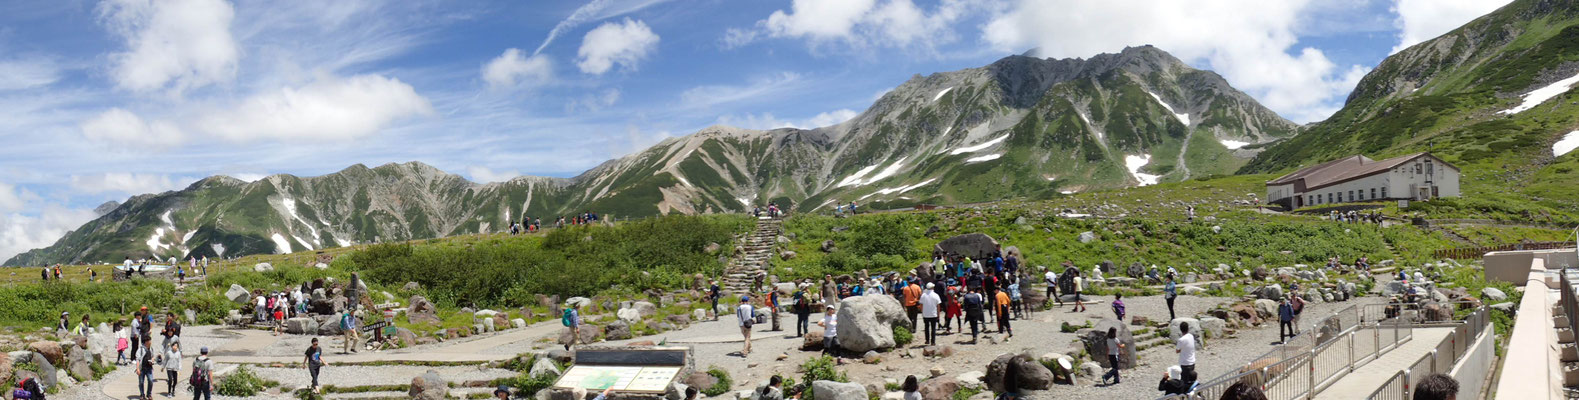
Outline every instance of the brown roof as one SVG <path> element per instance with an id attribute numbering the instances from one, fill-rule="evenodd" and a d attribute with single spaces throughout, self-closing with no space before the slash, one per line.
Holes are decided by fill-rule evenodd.
<path id="1" fill-rule="evenodd" d="M 1437 164 L 1450 168 L 1457 168 L 1425 152 L 1421 152 L 1379 161 L 1375 161 L 1360 155 L 1350 157 L 1321 164 L 1296 171 L 1268 182 L 1267 185 L 1281 185 L 1290 184 L 1303 180 L 1305 190 L 1313 190 L 1318 188 L 1384 172 L 1403 164 L 1423 156 L 1435 159 Z"/>

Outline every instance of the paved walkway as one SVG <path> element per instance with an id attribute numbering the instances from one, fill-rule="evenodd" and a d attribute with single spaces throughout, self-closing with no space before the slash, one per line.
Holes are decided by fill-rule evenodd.
<path id="1" fill-rule="evenodd" d="M 1380 358 L 1364 365 L 1335 382 L 1325 390 L 1313 397 L 1316 399 L 1363 399 L 1383 385 L 1396 373 L 1408 368 L 1421 357 L 1431 352 L 1442 340 L 1453 332 L 1455 328 L 1413 328 L 1412 339 L 1399 347 L 1386 353 Z"/>

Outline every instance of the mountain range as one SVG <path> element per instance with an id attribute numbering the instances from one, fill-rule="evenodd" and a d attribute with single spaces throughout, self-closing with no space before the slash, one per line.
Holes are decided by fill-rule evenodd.
<path id="1" fill-rule="evenodd" d="M 1579 142 L 1579 99 L 1567 88 L 1579 80 L 1579 9 L 1573 0 L 1519 0 L 1451 32 L 1393 54 L 1362 79 L 1341 110 L 1326 120 L 1301 127 L 1273 113 L 1211 71 L 1194 69 L 1160 49 L 1144 45 L 1085 59 L 1048 59 L 1029 54 L 1006 57 L 984 67 L 912 77 L 848 122 L 814 129 L 755 130 L 716 126 L 659 143 L 643 151 L 604 163 L 573 178 L 519 177 L 506 182 L 479 184 L 417 162 L 369 167 L 357 165 L 318 178 L 275 175 L 251 183 L 221 176 L 203 179 L 182 190 L 143 195 L 100 207 L 101 215 L 48 247 L 13 256 L 5 265 L 116 261 L 124 257 L 221 256 L 312 250 L 362 243 L 502 231 L 525 215 L 545 220 L 589 210 L 619 218 L 678 213 L 738 212 L 770 201 L 800 212 L 823 212 L 853 201 L 868 209 L 900 208 L 917 204 L 954 204 L 1120 188 L 1235 174 L 1279 172 L 1355 154 L 1382 157 L 1426 150 L 1463 168 L 1465 196 L 1486 199 L 1487 207 L 1533 201 L 1549 210 L 1574 210 L 1579 199 L 1579 156 L 1554 152 L 1554 143 L 1567 137 Z"/>

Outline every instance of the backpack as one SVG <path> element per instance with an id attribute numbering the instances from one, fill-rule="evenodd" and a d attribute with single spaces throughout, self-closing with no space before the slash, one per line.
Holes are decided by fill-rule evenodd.
<path id="1" fill-rule="evenodd" d="M 574 325 L 574 310 L 566 308 L 562 315 L 562 324 L 566 327 L 570 327 Z"/>
<path id="2" fill-rule="evenodd" d="M 189 384 L 195 387 L 207 382 L 208 377 L 207 374 L 203 373 L 206 368 L 205 360 L 199 359 L 193 362 L 192 367 L 192 371 L 189 378 Z"/>
<path id="3" fill-rule="evenodd" d="M 350 321 L 351 315 L 348 313 L 343 314 L 340 320 L 340 328 L 343 330 L 351 330 L 351 325 Z"/>

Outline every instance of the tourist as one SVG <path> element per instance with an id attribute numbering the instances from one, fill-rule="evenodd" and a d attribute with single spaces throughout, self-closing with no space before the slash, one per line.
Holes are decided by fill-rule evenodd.
<path id="1" fill-rule="evenodd" d="M 712 280 L 709 292 L 709 298 L 712 304 L 712 308 L 708 310 L 714 314 L 714 321 L 719 320 L 718 311 L 718 302 L 721 297 L 721 291 L 717 280 Z"/>
<path id="2" fill-rule="evenodd" d="M 1007 288 L 1011 307 L 1013 311 L 1013 316 L 1017 319 L 1024 319 L 1026 315 L 1026 307 L 1024 307 L 1022 300 L 1020 281 L 1016 275 L 1009 278 L 1009 284 Z"/>
<path id="3" fill-rule="evenodd" d="M 1437 373 L 1425 377 L 1417 385 L 1413 394 L 1412 400 L 1456 400 L 1456 396 L 1459 390 L 1459 385 L 1457 381 L 1450 376 L 1441 373 Z"/>
<path id="4" fill-rule="evenodd" d="M 593 400 L 607 400 L 609 396 L 613 390 L 612 386 L 605 388 L 603 392 L 596 396 Z"/>
<path id="5" fill-rule="evenodd" d="M 1079 270 L 1077 269 L 1069 273 L 1074 274 L 1074 277 L 1072 278 L 1074 299 L 1075 303 L 1074 308 L 1071 312 L 1085 312 L 1086 308 L 1083 303 L 1082 295 L 1084 280 L 1080 275 Z"/>
<path id="6" fill-rule="evenodd" d="M 165 326 L 161 332 L 161 336 L 165 336 L 162 343 L 162 350 L 168 352 L 170 347 L 175 343 L 180 342 L 181 325 L 175 317 L 173 311 L 168 311 L 166 317 Z"/>
<path id="7" fill-rule="evenodd" d="M 765 304 L 768 308 L 771 321 L 771 331 L 776 332 L 781 331 L 780 322 L 780 317 L 779 296 L 778 291 L 769 286 L 765 294 Z"/>
<path id="8" fill-rule="evenodd" d="M 1298 333 L 1298 327 L 1300 324 L 1303 307 L 1305 303 L 1301 297 L 1296 293 L 1290 293 L 1290 304 L 1293 314 L 1292 324 L 1293 332 L 1296 336 Z"/>
<path id="9" fill-rule="evenodd" d="M 1176 353 L 1178 354 L 1179 364 L 1181 370 L 1193 376 L 1196 362 L 1196 344 L 1195 336 L 1190 331 L 1190 325 L 1186 323 L 1180 323 L 1179 328 L 1181 332 L 1181 336 L 1176 340 Z"/>
<path id="10" fill-rule="evenodd" d="M 1050 268 L 1044 275 L 1044 282 L 1047 286 L 1046 291 L 1047 302 L 1042 305 L 1044 307 L 1050 306 L 1051 302 L 1056 302 L 1060 308 L 1063 304 L 1057 293 L 1058 289 L 1057 281 L 1058 275 Z"/>
<path id="11" fill-rule="evenodd" d="M 71 328 L 69 317 L 70 313 L 64 310 L 61 314 L 55 330 L 57 332 L 61 332 L 62 334 L 70 332 Z"/>
<path id="12" fill-rule="evenodd" d="M 944 299 L 946 305 L 945 318 L 942 325 L 945 333 L 951 333 L 956 329 L 954 324 L 958 324 L 959 331 L 963 331 L 964 322 L 962 308 L 960 302 L 960 289 L 957 282 L 953 279 L 949 279 L 946 283 L 947 287 Z"/>
<path id="13" fill-rule="evenodd" d="M 96 281 L 96 270 L 92 269 L 93 268 L 88 268 L 88 270 L 90 277 L 89 282 L 93 282 Z"/>
<path id="14" fill-rule="evenodd" d="M 988 306 L 989 316 L 996 318 L 1001 304 L 998 300 L 998 295 L 1001 294 L 1000 288 L 1001 282 L 997 278 L 996 274 L 988 273 L 983 276 L 982 286 L 984 289 L 984 296 Z"/>
<path id="15" fill-rule="evenodd" d="M 49 280 L 49 268 L 45 268 L 41 269 L 41 281 L 47 283 Z"/>
<path id="16" fill-rule="evenodd" d="M 976 289 L 968 289 L 962 300 L 962 304 L 966 314 L 966 319 L 971 327 L 972 336 L 971 343 L 976 344 L 980 329 L 986 328 L 980 325 L 984 323 L 983 307 L 985 302 Z"/>
<path id="17" fill-rule="evenodd" d="M 564 344 L 565 350 L 569 351 L 573 345 L 575 345 L 579 339 L 579 326 L 581 323 L 581 318 L 577 309 L 577 303 L 571 302 L 567 302 L 566 307 L 562 314 L 562 325 L 566 327 L 569 333 L 569 340 Z"/>
<path id="18" fill-rule="evenodd" d="M 506 385 L 499 385 L 492 393 L 495 399 L 502 400 L 508 400 L 510 395 L 509 387 Z"/>
<path id="19" fill-rule="evenodd" d="M 277 303 L 272 313 L 272 317 L 271 321 L 274 328 L 274 336 L 282 335 L 285 331 L 285 310 L 287 307 L 283 304 L 279 304 Z"/>
<path id="20" fill-rule="evenodd" d="M 184 279 L 186 275 L 184 267 L 177 266 L 178 272 L 177 270 L 178 284 L 184 284 Z"/>
<path id="21" fill-rule="evenodd" d="M 1115 293 L 1115 300 L 1111 304 L 1112 309 L 1118 320 L 1122 322 L 1124 320 L 1126 313 L 1126 308 L 1124 302 L 1122 301 L 1123 293 Z"/>
<path id="22" fill-rule="evenodd" d="M 141 310 L 134 312 L 132 320 L 129 329 L 130 352 L 128 354 L 133 358 L 129 361 L 136 363 L 136 359 L 141 343 L 141 338 L 142 314 L 147 309 L 144 306 Z"/>
<path id="23" fill-rule="evenodd" d="M 205 399 L 212 400 L 212 369 L 209 358 L 209 349 L 206 347 L 201 347 L 199 356 L 193 363 L 193 374 L 191 380 L 194 396 L 193 400 Z"/>
<path id="24" fill-rule="evenodd" d="M 1280 339 L 1279 344 L 1286 343 L 1286 338 L 1291 338 L 1295 336 L 1293 328 L 1293 323 L 1294 313 L 1289 300 L 1285 297 L 1279 305 L 1278 310 L 1279 319 Z M 1287 334 L 1285 337 L 1285 331 Z"/>
<path id="25" fill-rule="evenodd" d="M 181 367 L 181 360 L 182 356 L 179 344 L 175 343 L 170 345 L 169 349 L 161 356 L 161 365 L 165 370 L 167 378 L 167 397 L 173 397 L 175 394 L 175 390 L 178 382 L 177 377 Z"/>
<path id="26" fill-rule="evenodd" d="M 755 321 L 755 311 L 750 302 L 749 296 L 741 296 L 740 303 L 736 310 L 736 314 L 739 326 L 744 339 L 744 345 L 741 354 L 743 358 L 749 355 L 751 348 L 751 328 Z"/>
<path id="27" fill-rule="evenodd" d="M 141 346 L 134 358 L 136 359 L 137 367 L 136 371 L 138 383 L 139 394 L 142 399 L 148 399 L 152 397 L 153 387 L 153 381 L 154 355 L 151 349 L 151 338 L 143 336 Z"/>
<path id="28" fill-rule="evenodd" d="M 341 328 L 345 347 L 344 354 L 359 352 L 357 345 L 360 339 L 359 332 L 361 325 L 355 313 L 357 307 L 348 307 L 344 312 L 341 318 Z"/>
<path id="29" fill-rule="evenodd" d="M 311 384 L 310 388 L 314 394 L 319 392 L 319 378 L 321 367 L 325 364 L 321 357 L 322 351 L 319 345 L 319 339 L 315 337 L 311 340 L 311 346 L 306 350 L 304 360 L 304 367 L 308 369 L 311 377 Z"/>
<path id="30" fill-rule="evenodd" d="M 1011 300 L 1009 296 L 1006 292 L 1000 291 L 996 293 L 995 307 L 997 310 L 996 312 L 998 333 L 1007 335 L 1004 340 L 1007 342 L 1013 336 L 1010 324 L 1011 306 Z"/>
<path id="31" fill-rule="evenodd" d="M 1176 319 L 1175 310 L 1175 301 L 1177 297 L 1177 289 L 1175 281 L 1176 274 L 1170 273 L 1167 276 L 1164 288 L 1164 297 L 1170 316 L 1169 321 Z"/>
<path id="32" fill-rule="evenodd" d="M 685 395 L 684 400 L 699 400 L 700 396 L 699 390 L 695 387 L 687 386 L 685 391 Z"/>
<path id="33" fill-rule="evenodd" d="M 917 318 L 921 311 L 920 300 L 923 290 L 916 279 L 912 279 L 903 291 L 904 298 L 903 305 L 910 322 L 910 331 L 915 332 L 917 325 Z"/>
<path id="34" fill-rule="evenodd" d="M 939 318 L 939 307 L 942 301 L 935 291 L 933 283 L 927 283 L 927 289 L 921 295 L 919 302 L 921 306 L 921 315 L 924 321 L 925 341 L 927 345 L 936 345 L 936 340 Z"/>
<path id="35" fill-rule="evenodd" d="M 268 307 L 266 297 L 260 292 L 255 299 L 255 310 L 254 314 L 256 322 L 262 322 L 266 321 Z"/>
<path id="36" fill-rule="evenodd" d="M 1246 383 L 1245 381 L 1240 381 L 1235 383 L 1227 388 L 1218 400 L 1267 400 L 1266 395 L 1262 392 L 1258 386 Z"/>
<path id="37" fill-rule="evenodd" d="M 817 324 L 824 329 L 823 349 L 822 354 L 836 356 L 838 355 L 837 325 L 837 319 L 836 306 L 830 303 L 825 305 L 824 318 Z"/>
<path id="38" fill-rule="evenodd" d="M 116 366 L 123 365 L 126 355 L 126 350 L 128 349 L 130 336 L 129 329 L 124 328 L 120 321 L 116 321 L 113 325 L 112 329 L 115 333 L 116 337 L 116 342 L 117 358 L 115 364 Z"/>
<path id="39" fill-rule="evenodd" d="M 1180 366 L 1172 366 L 1164 373 L 1158 386 L 1158 391 L 1163 391 L 1165 395 L 1179 395 L 1188 394 L 1193 389 L 1194 383 L 1197 377 L 1193 371 L 1183 372 Z"/>
<path id="40" fill-rule="evenodd" d="M 1113 381 L 1112 385 L 1118 385 L 1121 379 L 1119 373 L 1120 366 L 1119 361 L 1119 355 L 1125 345 L 1118 341 L 1117 331 L 1116 327 L 1110 327 L 1107 333 L 1107 356 L 1111 366 L 1111 370 L 1102 376 L 1102 381 L 1105 385 L 1110 377 Z"/>
<path id="41" fill-rule="evenodd" d="M 782 377 L 778 375 L 773 375 L 769 380 L 768 384 L 758 389 L 754 398 L 757 400 L 784 400 L 784 394 L 782 388 Z"/>
<path id="42" fill-rule="evenodd" d="M 922 397 L 919 392 L 919 385 L 918 378 L 914 375 L 908 375 L 900 389 L 903 391 L 902 400 L 922 400 Z"/>
<path id="43" fill-rule="evenodd" d="M 89 323 L 90 319 L 89 315 L 84 314 L 80 321 L 72 331 L 72 335 L 77 336 L 86 336 L 93 332 Z"/>
<path id="44" fill-rule="evenodd" d="M 824 280 L 821 287 L 820 293 L 822 301 L 826 304 L 830 304 L 837 303 L 838 297 L 837 287 L 831 274 L 825 274 Z"/>
<path id="45" fill-rule="evenodd" d="M 806 290 L 807 284 L 800 284 L 793 296 L 793 303 L 792 307 L 797 319 L 796 324 L 796 337 L 802 337 L 809 332 L 809 316 L 811 313 L 811 303 Z"/>
<path id="46" fill-rule="evenodd" d="M 12 399 L 17 400 L 42 400 L 46 399 L 46 390 L 40 386 L 37 378 L 24 378 L 17 382 L 16 387 L 10 394 Z"/>

